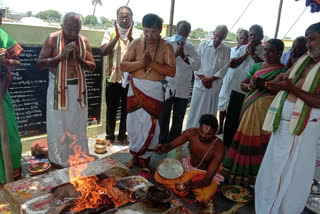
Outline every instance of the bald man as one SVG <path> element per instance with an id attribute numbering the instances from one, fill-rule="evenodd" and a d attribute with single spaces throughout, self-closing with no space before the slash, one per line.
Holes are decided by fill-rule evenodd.
<path id="1" fill-rule="evenodd" d="M 57 167 L 66 167 L 70 166 L 69 161 L 69 156 L 74 154 L 75 146 L 80 146 L 83 153 L 88 154 L 87 127 L 88 110 L 87 99 L 87 93 L 85 75 L 85 71 L 93 72 L 96 67 L 89 42 L 85 37 L 79 34 L 82 26 L 81 18 L 78 14 L 71 12 L 65 15 L 62 26 L 62 30 L 56 32 L 50 33 L 43 46 L 37 63 L 40 70 L 49 69 L 49 84 L 47 94 L 47 132 L 49 159 L 52 164 Z"/>

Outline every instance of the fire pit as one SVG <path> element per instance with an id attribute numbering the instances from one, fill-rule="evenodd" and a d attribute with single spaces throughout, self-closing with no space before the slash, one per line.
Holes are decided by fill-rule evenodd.
<path id="1" fill-rule="evenodd" d="M 70 211 L 73 213 L 79 214 L 111 212 L 117 208 L 122 206 L 136 201 L 134 197 L 133 192 L 125 189 L 121 189 L 117 186 L 116 182 L 113 178 L 109 178 L 104 174 L 99 174 L 101 175 L 87 177 L 77 178 L 77 181 L 72 181 L 69 183 L 54 187 L 51 192 L 58 200 L 53 203 L 52 210 L 56 210 L 56 213 L 70 213 Z M 77 183 L 81 186 L 79 186 L 72 184 L 72 183 Z"/>

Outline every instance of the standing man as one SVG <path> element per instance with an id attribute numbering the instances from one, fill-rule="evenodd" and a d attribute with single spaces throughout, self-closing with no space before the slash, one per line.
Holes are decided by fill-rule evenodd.
<path id="1" fill-rule="evenodd" d="M 230 85 L 230 83 L 233 78 L 234 73 L 234 69 L 230 68 L 229 68 L 223 80 L 222 88 L 221 88 L 219 96 L 218 108 L 219 114 L 219 127 L 218 134 L 224 133 L 223 132 L 223 125 L 226 114 L 231 92 Z M 242 45 L 246 45 L 248 42 L 248 31 L 246 30 L 241 30 L 237 38 L 237 46 L 231 48 L 230 57 L 230 59 L 234 58 L 238 50 Z"/>
<path id="2" fill-rule="evenodd" d="M 189 22 L 185 21 L 181 21 L 177 23 L 176 34 L 173 36 L 165 39 L 172 45 L 175 52 L 176 62 L 176 75 L 173 77 L 165 77 L 168 82 L 168 86 L 166 92 L 165 100 L 163 104 L 159 119 L 160 131 L 159 142 L 163 144 L 167 143 L 173 140 L 181 134 L 184 117 L 186 110 L 190 93 L 191 82 L 193 71 L 198 70 L 200 66 L 200 59 L 197 52 L 195 48 L 191 42 L 187 41 L 187 39 L 191 30 L 191 26 Z M 169 133 L 169 126 L 171 115 L 171 111 L 173 107 L 172 125 Z"/>
<path id="3" fill-rule="evenodd" d="M 147 149 L 153 148 L 158 144 L 160 128 L 159 129 L 158 119 L 162 106 L 164 95 L 161 81 L 167 76 L 175 76 L 175 54 L 170 43 L 162 39 L 160 35 L 163 21 L 158 15 L 152 14 L 148 14 L 143 17 L 142 23 L 144 31 L 144 38 L 134 40 L 129 46 L 120 65 L 122 71 L 130 72 L 131 76 L 130 87 L 128 92 L 127 105 L 128 112 L 127 125 L 128 134 L 130 138 L 130 151 L 134 158 L 128 164 L 129 168 L 135 165 L 144 168 L 149 166 L 151 154 Z"/>
<path id="4" fill-rule="evenodd" d="M 50 33 L 41 50 L 38 61 L 38 66 L 40 70 L 49 69 L 49 83 L 47 95 L 47 131 L 49 160 L 57 167 L 67 167 L 71 165 L 68 163 L 69 155 L 73 153 L 75 146 L 80 146 L 82 152 L 89 154 L 88 146 L 87 131 L 88 107 L 85 71 L 93 72 L 95 69 L 95 64 L 90 45 L 88 40 L 80 34 L 82 24 L 80 16 L 74 12 L 70 12 L 65 15 L 62 26 L 62 30 L 56 32 Z"/>
<path id="5" fill-rule="evenodd" d="M 3 104 L 5 115 L 4 115 L 6 122 L 7 126 L 10 154 L 12 164 L 13 172 L 13 176 L 15 180 L 21 178 L 22 172 L 21 161 L 21 157 L 22 147 L 21 140 L 19 134 L 18 125 L 15 114 L 13 103 L 10 95 L 8 89 L 10 82 L 10 70 L 16 69 L 20 67 L 20 61 L 18 57 L 24 49 L 10 36 L 4 30 L 0 29 L 0 85 L 3 94 L 0 96 L 3 100 L 4 106 Z M 0 133 L 0 150 L 1 148 L 0 157 L 0 186 L 6 183 L 6 177 L 4 161 L 3 155 L 3 151 L 1 147 L 1 131 Z M 2 23 L 2 19 L 3 15 L 0 9 L 0 26 Z"/>
<path id="6" fill-rule="evenodd" d="M 256 63 L 264 61 L 264 48 L 261 42 L 264 36 L 263 33 L 263 28 L 259 25 L 252 25 L 249 30 L 249 44 L 241 46 L 237 52 L 235 58 L 231 60 L 230 65 L 231 68 L 235 68 L 234 75 L 230 83 L 231 94 L 229 104 L 227 110 L 226 120 L 224 125 L 223 138 L 224 143 L 228 148 L 232 143 L 233 138 L 237 130 L 239 123 L 239 118 L 242 105 L 246 92 L 242 91 L 240 86 L 242 81 L 245 80 L 250 69 Z"/>
<path id="7" fill-rule="evenodd" d="M 307 41 L 306 37 L 302 36 L 298 37 L 293 41 L 292 47 L 290 50 L 283 54 L 283 55 L 281 58 L 281 63 L 287 67 L 287 68 L 291 68 L 296 61 L 303 55 L 307 52 L 307 48 L 306 45 Z"/>
<path id="8" fill-rule="evenodd" d="M 115 131 L 117 110 L 121 101 L 121 112 L 119 132 L 117 139 L 119 142 L 124 144 L 128 143 L 126 132 L 126 122 L 127 114 L 126 103 L 128 88 L 127 84 L 125 84 L 124 74 L 120 69 L 120 63 L 127 49 L 130 42 L 134 39 L 139 38 L 142 32 L 133 27 L 133 14 L 131 9 L 126 6 L 122 6 L 117 11 L 117 21 L 114 22 L 114 27 L 107 29 L 101 44 L 101 52 L 103 56 L 106 56 L 106 73 L 107 78 L 106 83 L 106 102 L 107 106 L 106 121 L 106 139 L 108 144 L 115 142 Z"/>
<path id="9" fill-rule="evenodd" d="M 221 42 L 226 38 L 228 31 L 227 27 L 224 25 L 218 25 L 215 30 L 213 34 L 213 39 L 200 43 L 198 49 L 198 53 L 200 57 L 201 61 L 201 65 L 199 70 L 195 74 L 195 78 L 190 107 L 187 123 L 187 128 L 200 127 L 198 122 L 202 114 L 211 114 L 216 115 L 218 104 L 219 93 L 222 85 L 222 81 L 227 71 L 229 63 L 230 53 L 230 47 Z"/>
<path id="10" fill-rule="evenodd" d="M 276 82 L 267 82 L 266 86 L 268 90 L 279 91 L 269 108 L 263 127 L 266 131 L 273 131 L 257 177 L 255 188 L 255 208 L 257 214 L 270 214 L 302 213 L 309 195 L 316 162 L 317 143 L 320 137 L 319 126 L 320 128 L 320 83 L 320 22 L 319 22 L 308 27 L 306 31 L 308 53 L 299 59 L 293 67 L 286 74 L 281 74 L 277 77 Z"/>

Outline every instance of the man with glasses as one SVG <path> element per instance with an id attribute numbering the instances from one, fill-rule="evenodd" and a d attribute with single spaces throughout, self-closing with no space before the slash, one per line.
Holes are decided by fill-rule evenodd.
<path id="1" fill-rule="evenodd" d="M 121 112 L 119 132 L 117 139 L 120 143 L 124 144 L 128 143 L 126 132 L 126 119 L 127 115 L 126 104 L 126 100 L 128 89 L 126 82 L 126 75 L 121 71 L 119 66 L 123 56 L 126 51 L 129 44 L 133 39 L 139 38 L 143 33 L 133 27 L 133 14 L 131 9 L 126 6 L 122 6 L 117 11 L 117 21 L 114 22 L 114 27 L 107 29 L 101 44 L 101 52 L 103 56 L 107 56 L 105 60 L 106 64 L 107 79 L 106 82 L 106 95 L 107 113 L 106 118 L 107 122 L 106 127 L 106 139 L 109 145 L 115 141 L 116 112 L 121 102 Z"/>
<path id="2" fill-rule="evenodd" d="M 154 148 L 158 143 L 160 128 L 159 129 L 158 119 L 162 106 L 164 95 L 162 83 L 166 76 L 175 76 L 175 54 L 170 43 L 162 39 L 160 35 L 163 21 L 160 17 L 154 14 L 148 14 L 143 17 L 142 23 L 144 31 L 144 38 L 134 40 L 129 46 L 120 65 L 120 69 L 130 73 L 131 77 L 127 101 L 128 116 L 127 121 L 128 134 L 130 138 L 130 151 L 134 158 L 128 164 L 129 167 L 135 165 L 142 168 L 148 167 L 151 155 L 150 149 Z"/>
<path id="3" fill-rule="evenodd" d="M 198 55 L 200 56 L 201 64 L 200 69 L 195 72 L 195 78 L 190 107 L 187 123 L 187 128 L 199 127 L 199 120 L 201 115 L 206 114 L 211 114 L 216 115 L 218 104 L 219 93 L 222 85 L 222 81 L 227 71 L 230 54 L 230 47 L 222 42 L 227 36 L 228 30 L 225 25 L 218 25 L 214 31 L 212 40 L 205 41 L 201 43 L 198 48 Z"/>

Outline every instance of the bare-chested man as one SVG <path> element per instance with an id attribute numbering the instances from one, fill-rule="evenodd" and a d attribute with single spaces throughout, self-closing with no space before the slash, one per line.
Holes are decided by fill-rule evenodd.
<path id="1" fill-rule="evenodd" d="M 266 86 L 268 90 L 279 91 L 268 111 L 263 127 L 266 131 L 273 131 L 256 180 L 255 191 L 255 205 L 257 214 L 271 214 L 302 213 L 309 195 L 315 168 L 317 143 L 320 137 L 320 92 L 320 22 L 310 26 L 306 31 L 308 54 L 302 56 L 288 72 L 277 77 L 277 82 L 267 82 Z"/>
<path id="2" fill-rule="evenodd" d="M 216 172 L 218 172 L 224 156 L 224 145 L 221 139 L 216 136 L 218 125 L 217 119 L 212 114 L 205 114 L 200 117 L 199 123 L 201 128 L 191 128 L 185 131 L 178 137 L 169 144 L 159 144 L 155 149 L 157 153 L 166 153 L 184 144 L 189 141 L 191 156 L 181 160 L 184 168 L 184 174 L 180 177 L 176 179 L 165 179 L 159 176 L 157 172 L 155 174 L 155 181 L 168 187 L 176 193 L 182 196 L 186 196 L 190 190 L 195 194 L 197 201 L 208 205 L 212 208 L 213 203 L 209 203 L 216 191 L 220 181 L 223 181 L 223 177 Z M 182 188 L 175 185 L 178 183 L 183 183 Z"/>
<path id="3" fill-rule="evenodd" d="M 139 39 L 133 40 L 130 44 L 120 66 L 121 71 L 129 72 L 132 78 L 130 82 L 130 87 L 128 92 L 127 105 L 128 114 L 127 119 L 127 129 L 130 140 L 130 151 L 133 156 L 132 160 L 128 165 L 130 168 L 133 164 L 141 167 L 148 167 L 150 159 L 151 152 L 147 152 L 147 148 L 154 148 L 158 143 L 158 139 L 160 130 L 158 122 L 158 117 L 160 113 L 164 96 L 161 80 L 168 76 L 175 76 L 175 54 L 170 43 L 162 39 L 160 35 L 162 28 L 162 19 L 158 16 L 154 14 L 148 14 L 143 17 L 142 23 L 144 30 L 144 37 Z"/>
<path id="4" fill-rule="evenodd" d="M 47 95 L 47 133 L 49 157 L 50 161 L 56 166 L 65 167 L 69 166 L 68 160 L 70 154 L 73 154 L 73 147 L 69 149 L 71 142 L 74 148 L 74 144 L 81 146 L 82 152 L 89 154 L 87 136 L 87 119 L 88 115 L 87 94 L 85 76 L 85 71 L 95 71 L 95 63 L 92 54 L 91 48 L 87 38 L 79 34 L 82 26 L 81 18 L 78 14 L 71 12 L 66 14 L 63 21 L 62 30 L 56 32 L 50 33 L 41 50 L 38 61 L 38 67 L 41 69 L 49 69 L 49 83 Z"/>

